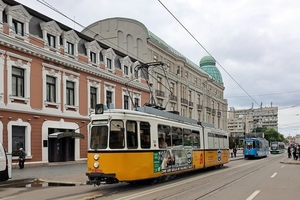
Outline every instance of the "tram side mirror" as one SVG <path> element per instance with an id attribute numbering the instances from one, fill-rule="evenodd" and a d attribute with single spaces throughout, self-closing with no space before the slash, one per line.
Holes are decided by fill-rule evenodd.
<path id="1" fill-rule="evenodd" d="M 104 104 L 96 104 L 95 109 L 95 114 L 103 114 L 104 110 Z"/>

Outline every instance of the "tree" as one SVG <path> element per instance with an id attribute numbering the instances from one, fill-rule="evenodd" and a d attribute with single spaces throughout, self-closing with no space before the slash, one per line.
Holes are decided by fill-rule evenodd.
<path id="1" fill-rule="evenodd" d="M 271 129 L 268 129 L 265 131 L 264 132 L 265 139 L 269 141 L 269 142 L 274 141 L 284 142 L 285 141 L 284 136 L 274 129 L 273 128 L 269 128 Z"/>

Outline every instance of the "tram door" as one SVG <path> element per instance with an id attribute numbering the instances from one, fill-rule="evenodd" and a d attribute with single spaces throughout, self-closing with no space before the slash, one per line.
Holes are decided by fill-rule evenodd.
<path id="1" fill-rule="evenodd" d="M 49 162 L 57 162 L 74 161 L 74 149 L 75 139 L 71 137 L 64 137 L 64 138 L 57 139 L 59 138 L 49 138 L 48 142 L 49 142 L 48 152 L 48 156 Z M 54 129 L 50 130 L 49 128 L 49 135 L 52 131 L 52 133 L 57 132 L 66 132 L 69 130 L 59 129 Z"/>

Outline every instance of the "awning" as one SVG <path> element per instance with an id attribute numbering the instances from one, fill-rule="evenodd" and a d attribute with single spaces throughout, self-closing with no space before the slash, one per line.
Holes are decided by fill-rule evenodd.
<path id="1" fill-rule="evenodd" d="M 49 135 L 48 137 L 51 138 L 56 138 L 58 139 L 66 137 L 72 137 L 82 139 L 84 139 L 84 135 L 79 133 L 67 132 L 58 132 L 50 134 Z"/>

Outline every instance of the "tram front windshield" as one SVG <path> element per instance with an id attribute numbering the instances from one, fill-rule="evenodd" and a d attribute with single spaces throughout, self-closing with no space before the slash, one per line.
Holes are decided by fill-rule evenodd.
<path id="1" fill-rule="evenodd" d="M 272 143 L 271 145 L 271 149 L 277 149 L 278 147 L 277 143 Z"/>
<path id="2" fill-rule="evenodd" d="M 93 126 L 91 130 L 91 135 L 90 148 L 93 149 L 106 149 L 107 147 L 108 128 L 108 127 L 109 126 Z"/>
<path id="3" fill-rule="evenodd" d="M 253 147 L 253 143 L 251 142 L 244 142 L 246 143 L 245 146 L 247 149 L 252 149 Z"/>

